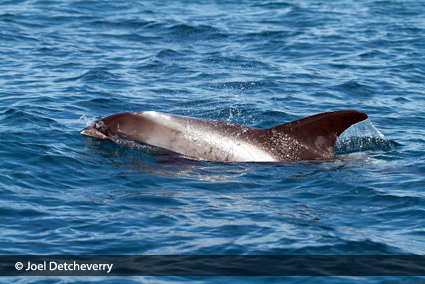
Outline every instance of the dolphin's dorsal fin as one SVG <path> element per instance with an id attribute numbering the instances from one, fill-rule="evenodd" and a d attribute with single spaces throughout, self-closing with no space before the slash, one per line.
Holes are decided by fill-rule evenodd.
<path id="1" fill-rule="evenodd" d="M 328 158 L 335 157 L 334 149 L 337 138 L 341 133 L 352 125 L 356 123 L 364 120 L 368 117 L 365 113 L 351 110 L 346 110 L 344 111 L 339 111 L 323 113 L 315 115 L 291 122 L 273 127 L 267 130 L 273 133 L 278 133 L 289 134 L 305 145 L 310 148 L 311 151 L 318 153 L 323 153 L 323 157 Z"/>

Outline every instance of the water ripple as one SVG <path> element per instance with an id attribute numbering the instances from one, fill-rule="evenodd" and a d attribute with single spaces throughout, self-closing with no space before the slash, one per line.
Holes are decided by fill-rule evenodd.
<path id="1" fill-rule="evenodd" d="M 0 1 L 0 97 L 0 216 L 5 220 L 1 226 L 0 251 L 4 254 L 374 254 L 423 254 L 424 200 L 425 119 L 423 78 L 425 74 L 424 3 L 391 1 L 300 1 L 296 3 L 281 1 L 211 1 L 191 3 L 184 1 L 52 1 Z M 291 163 L 212 163 L 195 161 L 152 147 L 135 143 L 115 143 L 82 137 L 79 132 L 95 119 L 119 112 L 152 110 L 196 117 L 216 119 L 267 128 L 322 112 L 356 108 L 369 114 L 369 126 L 358 129 L 337 141 L 337 159 Z"/>

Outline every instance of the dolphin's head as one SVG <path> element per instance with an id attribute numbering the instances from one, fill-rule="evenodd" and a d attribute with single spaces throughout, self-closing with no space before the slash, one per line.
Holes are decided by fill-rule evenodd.
<path id="1" fill-rule="evenodd" d="M 112 115 L 96 121 L 90 126 L 79 132 L 83 135 L 94 138 L 98 139 L 107 140 L 111 140 L 111 137 L 124 136 L 128 133 L 132 123 L 133 119 L 133 114 L 128 112 L 124 113 L 120 113 Z"/>

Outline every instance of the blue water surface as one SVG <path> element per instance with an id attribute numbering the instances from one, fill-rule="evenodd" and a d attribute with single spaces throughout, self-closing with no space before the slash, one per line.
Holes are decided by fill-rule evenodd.
<path id="1" fill-rule="evenodd" d="M 22 0 L 0 2 L 0 218 L 0 254 L 373 254 L 425 254 L 425 1 L 322 0 L 304 1 L 152 1 Z M 373 143 L 366 148 L 340 143 L 336 160 L 274 164 L 202 162 L 165 157 L 150 150 L 82 137 L 79 132 L 97 118 L 119 112 L 152 110 L 195 117 L 217 119 L 263 128 L 270 127 L 318 113 L 352 108 L 369 114 L 369 129 L 376 127 L 390 144 Z M 287 278 L 227 279 L 241 284 L 249 281 L 269 283 L 283 280 L 298 283 L 313 279 Z M 183 281 L 187 278 L 108 278 L 106 283 L 113 281 Z M 323 283 L 365 280 L 361 278 L 319 278 Z M 21 282 L 42 282 L 44 278 L 22 278 Z M 200 277 L 192 280 L 205 282 L 218 280 Z M 368 136 L 361 130 L 354 130 L 355 136 Z M 84 281 L 102 282 L 106 279 L 88 278 Z M 368 279 L 372 283 L 384 280 L 378 277 Z M 62 277 L 63 283 L 74 280 Z"/>

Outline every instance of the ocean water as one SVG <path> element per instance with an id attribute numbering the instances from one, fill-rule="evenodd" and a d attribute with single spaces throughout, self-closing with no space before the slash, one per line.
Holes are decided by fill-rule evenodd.
<path id="1" fill-rule="evenodd" d="M 425 1 L 324 1 L 184 1 L 76 1 L 22 0 L 0 1 L 0 254 L 278 254 L 425 254 Z M 336 160 L 287 163 L 213 163 L 166 157 L 148 148 L 126 146 L 84 137 L 78 133 L 97 118 L 124 111 L 158 111 L 195 117 L 216 119 L 266 128 L 318 113 L 353 108 L 368 113 L 368 121 L 349 130 L 338 142 Z M 183 281 L 187 278 L 108 278 L 108 281 Z M 360 278 L 320 279 L 320 281 L 364 281 Z M 255 282 L 280 282 L 280 278 L 256 278 Z M 19 278 L 19 282 L 42 282 L 47 279 Z M 301 283 L 307 279 L 289 278 L 290 282 Z M 215 280 L 200 277 L 194 280 L 201 282 Z M 244 283 L 248 279 L 238 278 L 230 281 Z M 382 282 L 383 278 L 370 278 L 370 282 Z M 104 280 L 87 278 L 83 281 L 100 282 Z M 62 282 L 74 281 L 70 278 L 60 278 Z"/>

